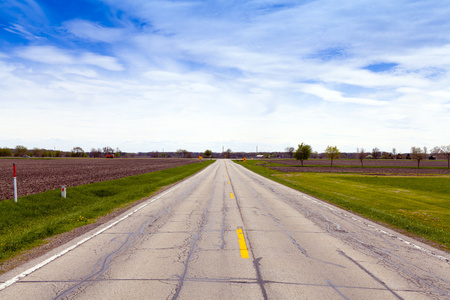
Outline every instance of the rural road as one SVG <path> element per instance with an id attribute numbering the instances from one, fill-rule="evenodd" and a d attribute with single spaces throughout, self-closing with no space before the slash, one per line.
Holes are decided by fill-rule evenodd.
<path id="1" fill-rule="evenodd" d="M 228 160 L 220 160 L 197 174 L 145 202 L 106 224 L 42 256 L 0 276 L 0 299 L 450 299 L 450 269 L 449 254 L 435 249 L 314 198 L 263 178 Z"/>

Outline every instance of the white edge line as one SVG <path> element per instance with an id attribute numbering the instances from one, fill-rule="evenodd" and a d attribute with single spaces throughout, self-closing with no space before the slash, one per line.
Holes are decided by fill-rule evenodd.
<path id="1" fill-rule="evenodd" d="M 323 206 L 332 211 L 338 212 L 346 217 L 350 217 L 351 219 L 364 225 L 370 228 L 374 229 L 383 234 L 400 241 L 407 245 L 411 246 L 414 248 L 426 253 L 439 259 L 450 263 L 450 259 L 446 257 L 437 254 L 432 251 L 417 245 L 402 238 L 398 236 L 392 234 L 375 226 L 372 225 L 351 216 L 343 212 L 341 212 L 325 204 L 321 203 L 318 201 L 308 196 L 303 196 L 303 198 L 305 198 L 318 204 Z"/>
<path id="2" fill-rule="evenodd" d="M 67 248 L 57 254 L 54 255 L 40 263 L 16 276 L 0 285 L 0 291 L 8 287 L 39 269 L 72 250 L 83 244 L 94 237 L 111 228 L 132 215 L 160 198 L 173 191 L 180 187 L 182 185 L 179 185 L 159 195 L 150 201 L 142 205 L 118 220 L 105 227 L 89 236 L 80 241 L 74 245 Z"/>
<path id="3" fill-rule="evenodd" d="M 263 176 L 253 172 L 255 174 L 262 178 L 267 179 L 283 187 L 288 188 L 300 194 L 301 198 L 307 199 L 328 209 L 332 211 L 338 212 L 346 217 L 350 217 L 351 219 L 376 230 L 383 234 L 400 241 L 407 245 L 412 246 L 412 247 L 430 255 L 446 262 L 450 264 L 450 258 L 443 256 L 439 255 L 432 251 L 417 245 L 402 238 L 385 231 L 377 227 L 362 221 L 358 219 L 348 215 L 343 212 L 339 211 L 336 209 L 323 203 L 300 191 L 289 187 L 282 184 L 269 179 Z M 247 170 L 249 169 L 244 168 Z"/>

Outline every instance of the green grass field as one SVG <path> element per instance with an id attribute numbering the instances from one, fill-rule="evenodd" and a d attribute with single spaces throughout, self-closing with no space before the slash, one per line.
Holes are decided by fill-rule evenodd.
<path id="1" fill-rule="evenodd" d="M 281 183 L 359 214 L 373 220 L 383 222 L 393 228 L 398 228 L 442 245 L 441 249 L 450 250 L 450 176 L 378 176 L 358 174 L 316 173 L 283 173 L 269 169 L 260 161 L 247 161 L 246 163 L 238 162 L 253 171 Z"/>
<path id="2" fill-rule="evenodd" d="M 12 257 L 22 251 L 43 243 L 45 238 L 94 222 L 98 218 L 118 209 L 123 208 L 138 200 L 148 197 L 163 187 L 172 184 L 193 174 L 215 161 L 204 161 L 202 162 L 178 167 L 141 175 L 133 176 L 115 180 L 68 188 L 67 193 L 67 198 L 61 198 L 61 193 L 59 189 L 19 198 L 17 204 L 12 200 L 0 201 L 0 262 Z"/>

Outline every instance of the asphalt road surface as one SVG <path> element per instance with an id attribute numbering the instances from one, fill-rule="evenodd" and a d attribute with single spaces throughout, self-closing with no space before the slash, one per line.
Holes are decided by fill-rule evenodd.
<path id="1" fill-rule="evenodd" d="M 450 268 L 449 255 L 314 198 L 263 178 L 228 160 L 220 160 L 199 173 L 104 225 L 41 257 L 0 276 L 0 299 L 450 299 Z"/>

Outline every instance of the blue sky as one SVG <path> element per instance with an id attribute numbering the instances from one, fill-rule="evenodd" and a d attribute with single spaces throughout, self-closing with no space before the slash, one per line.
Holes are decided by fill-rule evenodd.
<path id="1" fill-rule="evenodd" d="M 85 150 L 107 146 L 129 152 L 172 151 L 180 148 L 195 151 L 231 149 L 239 151 L 279 151 L 302 142 L 312 145 L 314 151 L 323 152 L 327 145 L 335 145 L 343 151 L 352 152 L 359 148 L 406 152 L 413 146 L 431 147 L 450 144 L 450 4 L 446 1 L 334 1 L 330 0 L 290 1 L 255 0 L 227 1 L 69 0 L 61 1 L 5 0 L 0 5 L 0 147 L 22 146 L 67 150 L 79 145 Z"/>

